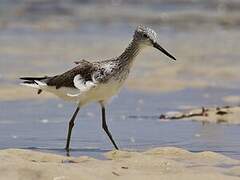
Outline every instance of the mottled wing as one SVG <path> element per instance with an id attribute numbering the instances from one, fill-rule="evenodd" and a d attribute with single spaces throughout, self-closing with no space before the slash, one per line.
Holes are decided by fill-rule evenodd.
<path id="1" fill-rule="evenodd" d="M 99 62 L 94 62 L 94 66 L 98 68 L 97 69 L 93 74 L 93 78 L 92 76 L 94 82 L 102 83 L 106 83 L 109 80 L 114 76 L 115 73 L 115 75 L 118 73 L 116 73 L 118 69 L 117 63 L 118 62 L 114 60 L 116 59 L 111 59 L 107 60 Z"/>
<path id="2" fill-rule="evenodd" d="M 47 83 L 48 86 L 55 86 L 56 88 L 57 89 L 62 87 L 66 87 L 79 88 L 79 84 L 80 83 L 84 83 L 83 84 L 89 81 L 91 82 L 92 80 L 92 74 L 95 69 L 95 68 L 92 63 L 85 60 L 83 61 L 78 62 L 78 66 L 60 75 L 57 75 L 50 78 L 48 78 Z M 77 82 L 77 79 L 79 79 L 79 82 L 78 84 Z"/>

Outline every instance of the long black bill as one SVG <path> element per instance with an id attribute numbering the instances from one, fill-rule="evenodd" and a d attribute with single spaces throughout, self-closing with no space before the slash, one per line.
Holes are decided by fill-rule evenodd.
<path id="1" fill-rule="evenodd" d="M 156 48 L 169 57 L 174 60 L 175 60 L 177 59 L 173 56 L 163 48 L 157 43 L 155 43 L 157 42 L 153 43 L 153 47 L 155 47 Z"/>

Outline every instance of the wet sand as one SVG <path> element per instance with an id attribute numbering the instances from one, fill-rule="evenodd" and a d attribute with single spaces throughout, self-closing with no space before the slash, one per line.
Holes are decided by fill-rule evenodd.
<path id="1" fill-rule="evenodd" d="M 0 168 L 1 172 L 0 179 L 6 179 L 10 180 L 23 179 L 27 180 L 34 179 L 54 180 L 83 179 L 87 180 L 102 179 L 108 180 L 115 179 L 139 179 L 137 180 L 150 179 L 156 180 L 163 179 L 182 180 L 191 179 L 200 180 L 205 179 L 214 180 L 218 179 L 231 180 L 235 180 L 239 179 L 240 173 L 240 161 L 232 159 L 217 153 L 209 152 L 192 153 L 183 149 L 171 147 L 167 147 L 163 148 L 156 148 L 140 153 L 141 152 L 118 151 L 111 151 L 105 154 L 105 155 L 108 160 L 99 160 L 85 156 L 75 158 L 51 154 L 28 150 L 12 149 L 0 150 L 0 157 L 1 161 Z"/>

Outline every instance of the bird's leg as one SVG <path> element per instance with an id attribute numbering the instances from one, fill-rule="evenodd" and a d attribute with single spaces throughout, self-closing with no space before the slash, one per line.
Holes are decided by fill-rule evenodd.
<path id="1" fill-rule="evenodd" d="M 103 104 L 104 103 L 99 103 L 101 104 L 102 112 L 102 127 L 107 134 L 114 146 L 117 150 L 119 149 L 116 144 L 109 130 L 108 131 L 108 127 L 106 123 L 106 121 L 105 108 Z"/>
<path id="2" fill-rule="evenodd" d="M 67 137 L 67 141 L 65 149 L 68 153 L 69 152 L 69 148 L 71 136 L 72 129 L 74 126 L 74 121 L 80 109 L 80 107 L 78 106 L 75 111 L 70 121 L 69 120 L 69 125 Z"/>

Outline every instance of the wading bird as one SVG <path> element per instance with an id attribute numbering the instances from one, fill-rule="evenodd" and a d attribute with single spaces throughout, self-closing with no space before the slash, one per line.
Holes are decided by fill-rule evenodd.
<path id="1" fill-rule="evenodd" d="M 122 54 L 118 57 L 102 61 L 90 62 L 83 60 L 75 63 L 79 64 L 74 68 L 62 74 L 54 76 L 34 77 L 22 77 L 19 79 L 24 80 L 21 84 L 38 89 L 38 95 L 43 91 L 52 93 L 65 100 L 77 103 L 77 107 L 69 123 L 66 146 L 65 147 L 66 151 L 69 152 L 69 148 L 72 129 L 74 126 L 74 121 L 81 107 L 91 102 L 97 102 L 101 105 L 102 115 L 102 127 L 108 136 L 115 148 L 118 149 L 118 148 L 109 130 L 106 122 L 105 109 L 106 103 L 112 96 L 116 95 L 127 78 L 135 58 L 144 47 L 150 46 L 156 48 L 169 57 L 174 60 L 177 60 L 173 56 L 160 46 L 157 40 L 157 35 L 155 31 L 147 27 L 140 25 L 135 31 L 131 42 Z"/>

